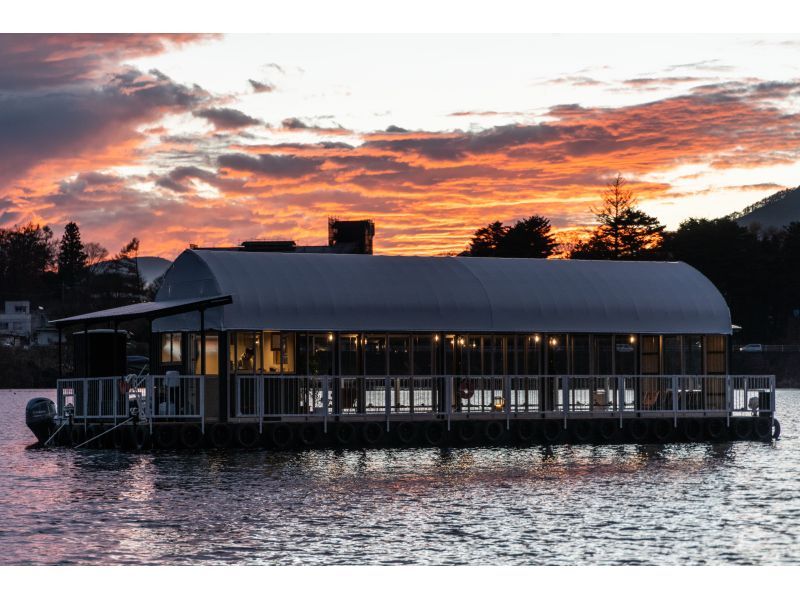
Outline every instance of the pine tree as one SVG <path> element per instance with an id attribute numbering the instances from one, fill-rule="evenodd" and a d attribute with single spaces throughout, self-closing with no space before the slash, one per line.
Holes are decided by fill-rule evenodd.
<path id="1" fill-rule="evenodd" d="M 627 182 L 618 174 L 602 194 L 603 202 L 599 210 L 593 212 L 598 224 L 588 240 L 577 243 L 570 256 L 575 259 L 639 259 L 651 256 L 662 245 L 664 228 L 657 219 L 636 208 L 637 201 L 631 189 L 627 188 Z"/>
<path id="2" fill-rule="evenodd" d="M 69 286 L 75 285 L 81 278 L 86 269 L 87 256 L 82 242 L 78 225 L 74 222 L 69 222 L 65 227 L 64 233 L 61 239 L 57 256 L 58 272 L 62 284 Z"/>
<path id="3" fill-rule="evenodd" d="M 518 221 L 514 225 L 508 228 L 506 233 L 500 241 L 498 247 L 497 255 L 501 257 L 546 258 L 552 254 L 556 246 L 555 238 L 551 233 L 551 225 L 549 219 L 535 215 Z"/>

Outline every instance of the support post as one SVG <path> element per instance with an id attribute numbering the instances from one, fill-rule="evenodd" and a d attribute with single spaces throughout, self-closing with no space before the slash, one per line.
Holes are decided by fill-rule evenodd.
<path id="1" fill-rule="evenodd" d="M 200 353 L 201 365 L 201 375 L 205 376 L 206 372 L 206 345 L 205 322 L 205 309 L 199 309 L 200 318 L 201 354 Z"/>
<path id="2" fill-rule="evenodd" d="M 63 370 L 62 347 L 63 331 L 61 326 L 58 326 L 58 375 L 60 380 L 63 376 Z"/>
<path id="3" fill-rule="evenodd" d="M 567 427 L 567 421 L 569 409 L 569 402 L 570 398 L 569 393 L 569 376 L 562 376 L 562 386 L 563 428 L 566 429 Z"/>
<path id="4" fill-rule="evenodd" d="M 453 386 L 453 376 L 445 376 L 445 398 L 444 396 L 447 425 L 447 429 L 449 433 L 451 426 L 451 412 L 452 408 Z"/>
<path id="5" fill-rule="evenodd" d="M 503 393 L 505 398 L 505 402 L 504 409 L 506 413 L 506 426 L 507 430 L 510 430 L 511 397 L 511 383 L 509 375 L 505 375 L 503 379 L 504 387 Z"/>
<path id="6" fill-rule="evenodd" d="M 322 397 L 323 407 L 323 429 L 325 434 L 327 434 L 327 427 L 329 411 L 329 378 L 327 375 L 323 377 L 322 383 L 323 387 L 322 389 L 323 393 Z"/>
<path id="7" fill-rule="evenodd" d="M 733 401 L 732 398 L 733 394 L 732 379 L 730 375 L 725 375 L 725 398 L 726 420 L 726 425 L 729 429 L 730 425 L 730 421 L 732 410 L 732 405 Z"/>
<path id="8" fill-rule="evenodd" d="M 678 377 L 673 375 L 671 378 L 672 394 L 672 402 L 673 418 L 674 428 L 677 428 L 677 418 L 679 397 L 678 396 Z"/>
<path id="9" fill-rule="evenodd" d="M 619 420 L 619 428 L 622 429 L 623 427 L 623 414 L 625 406 L 625 380 L 624 376 L 617 376 L 617 404 Z"/>

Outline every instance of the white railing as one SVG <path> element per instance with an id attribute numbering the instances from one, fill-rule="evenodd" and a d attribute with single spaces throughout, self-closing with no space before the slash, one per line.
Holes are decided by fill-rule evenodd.
<path id="1" fill-rule="evenodd" d="M 131 377 L 112 377 L 61 379 L 57 381 L 57 410 L 59 415 L 64 416 L 66 412 L 65 407 L 70 403 L 73 407 L 73 419 L 78 422 L 98 420 L 118 422 L 131 417 L 131 407 L 137 407 L 141 420 L 190 420 L 205 423 L 205 378 L 201 376 L 146 376 L 138 379 L 144 386 L 131 385 Z"/>
<path id="2" fill-rule="evenodd" d="M 755 413 L 775 413 L 775 376 L 394 376 L 299 376 L 247 375 L 235 377 L 235 414 L 237 418 L 310 418 L 378 416 L 385 419 L 442 416 L 448 419 L 476 415 L 505 418 L 531 416 L 571 418 L 603 414 L 614 417 L 638 415 L 675 417 L 688 415 L 733 417 Z M 129 378 L 116 377 L 63 379 L 57 382 L 57 409 L 64 416 L 66 404 L 74 405 L 74 418 L 78 421 L 104 420 L 117 422 L 129 417 L 131 407 L 136 404 L 143 419 L 169 421 L 196 421 L 205 425 L 205 376 L 167 375 L 142 377 L 143 387 L 131 388 Z"/>

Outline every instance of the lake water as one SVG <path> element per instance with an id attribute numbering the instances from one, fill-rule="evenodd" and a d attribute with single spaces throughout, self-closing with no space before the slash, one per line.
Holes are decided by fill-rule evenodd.
<path id="1" fill-rule="evenodd" d="M 800 564 L 800 390 L 780 390 L 776 401 L 783 430 L 780 441 L 681 445 L 559 446 L 550 451 L 541 448 L 361 450 L 271 453 L 266 450 L 188 453 L 120 453 L 106 450 L 28 449 L 34 438 L 24 424 L 24 406 L 31 396 L 53 396 L 53 391 L 0 391 L 0 564 L 528 564 Z"/>

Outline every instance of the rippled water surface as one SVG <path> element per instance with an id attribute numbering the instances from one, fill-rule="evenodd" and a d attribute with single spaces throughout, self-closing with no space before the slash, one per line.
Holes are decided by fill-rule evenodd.
<path id="1" fill-rule="evenodd" d="M 82 564 L 174 564 L 197 563 L 285 564 L 663 564 L 800 563 L 800 390 L 778 392 L 778 407 L 783 433 L 779 442 L 681 445 L 560 446 L 549 452 L 542 448 L 364 450 L 360 451 L 311 451 L 281 454 L 260 451 L 140 454 L 87 450 L 25 448 L 34 440 L 24 423 L 24 406 L 30 396 L 53 396 L 51 391 L 0 391 L 0 564 L 59 563 Z"/>

